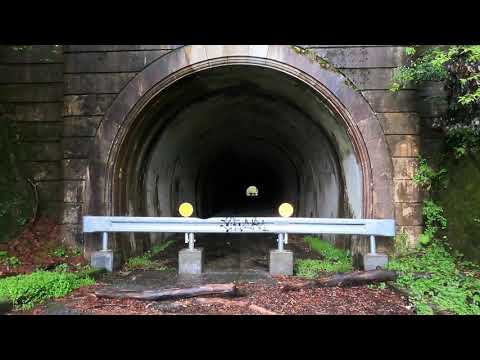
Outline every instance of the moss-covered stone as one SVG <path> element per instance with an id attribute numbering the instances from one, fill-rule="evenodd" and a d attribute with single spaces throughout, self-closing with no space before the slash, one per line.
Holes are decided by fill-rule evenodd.
<path id="1" fill-rule="evenodd" d="M 440 205 L 444 208 L 444 214 L 448 221 L 447 232 L 446 234 L 452 246 L 464 254 L 467 259 L 480 263 L 480 154 L 465 157 L 459 160 L 455 159 L 447 159 L 444 166 L 448 169 L 448 186 L 437 193 L 435 197 Z"/>

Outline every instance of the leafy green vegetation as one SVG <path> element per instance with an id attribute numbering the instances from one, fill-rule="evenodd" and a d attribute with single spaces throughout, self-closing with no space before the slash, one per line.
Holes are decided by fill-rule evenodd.
<path id="1" fill-rule="evenodd" d="M 433 240 L 439 229 L 444 230 L 447 226 L 447 219 L 443 216 L 444 209 L 436 203 L 431 198 L 427 198 L 423 203 L 422 213 L 425 226 L 423 233 L 420 235 L 418 240 L 421 245 L 428 245 Z M 426 160 L 420 157 L 419 166 L 413 177 L 413 181 L 418 184 L 426 190 L 430 191 L 434 189 L 438 190 L 442 184 L 444 189 L 446 188 L 445 176 L 449 173 L 445 168 L 441 168 L 438 172 L 434 171 L 428 164 Z"/>
<path id="2" fill-rule="evenodd" d="M 295 271 L 297 276 L 308 278 L 314 278 L 323 272 L 331 273 L 336 272 L 346 272 L 352 270 L 352 261 L 350 253 L 347 251 L 335 248 L 332 244 L 317 237 L 312 236 L 308 236 L 303 239 L 309 246 L 314 251 L 321 255 L 322 259 L 307 259 L 297 260 L 295 264 Z"/>
<path id="3" fill-rule="evenodd" d="M 63 247 L 58 247 L 52 251 L 52 256 L 59 257 L 65 257 L 67 253 L 66 249 Z"/>
<path id="4" fill-rule="evenodd" d="M 436 187 L 441 185 L 446 186 L 445 182 L 445 178 L 448 172 L 446 168 L 441 168 L 438 172 L 433 170 L 428 164 L 426 159 L 419 157 L 419 164 L 418 168 L 413 177 L 413 181 L 415 182 L 427 190 L 429 190 L 433 187 Z"/>
<path id="5" fill-rule="evenodd" d="M 388 268 L 402 273 L 395 282 L 400 286 L 407 290 L 418 314 L 432 314 L 439 310 L 445 310 L 459 315 L 480 314 L 480 267 L 469 262 L 463 260 L 464 256 L 458 251 L 454 252 L 448 244 L 446 235 L 440 238 L 440 231 L 446 230 L 448 222 L 443 207 L 433 200 L 433 195 L 445 192 L 448 183 L 444 181 L 450 172 L 443 168 L 437 172 L 432 170 L 425 160 L 421 159 L 419 168 L 414 176 L 414 181 L 428 191 L 427 199 L 423 202 L 422 213 L 425 227 L 423 233 L 419 236 L 417 248 L 405 251 L 398 251 L 395 258 L 389 263 Z M 415 277 L 415 273 L 428 273 L 431 277 L 421 278 Z M 461 188 L 462 193 L 468 192 L 468 188 Z"/>
<path id="6" fill-rule="evenodd" d="M 13 302 L 15 308 L 23 310 L 28 310 L 50 298 L 58 298 L 66 295 L 75 289 L 83 286 L 95 284 L 95 281 L 89 277 L 82 276 L 82 274 L 71 273 L 63 271 L 37 271 L 30 274 L 5 278 L 0 280 L 0 298 L 7 298 Z"/>
<path id="7" fill-rule="evenodd" d="M 158 263 L 158 262 L 151 259 L 150 256 L 145 254 L 146 255 L 131 258 L 127 260 L 126 268 L 129 270 L 138 269 L 151 270 L 155 269 L 156 270 L 166 270 L 167 268 Z"/>
<path id="8" fill-rule="evenodd" d="M 71 247 L 59 246 L 52 251 L 50 255 L 54 257 L 58 257 L 63 258 L 73 257 L 81 255 L 81 251 L 79 248 L 75 247 Z"/>
<path id="9" fill-rule="evenodd" d="M 3 264 L 10 268 L 14 268 L 20 266 L 21 264 L 21 262 L 17 257 L 13 256 L 9 256 L 7 252 L 5 251 L 1 251 L 0 254 L 0 264 Z"/>
<path id="10" fill-rule="evenodd" d="M 141 256 L 129 258 L 125 266 L 127 270 L 139 269 L 150 270 L 160 270 L 164 271 L 169 269 L 161 264 L 159 261 L 154 260 L 154 258 L 164 251 L 172 244 L 176 241 L 172 239 L 164 243 L 154 245 L 151 250 L 147 251 Z"/>
<path id="11" fill-rule="evenodd" d="M 410 299 L 415 306 L 418 314 L 433 314 L 432 305 L 441 310 L 446 310 L 461 315 L 475 314 L 480 316 L 480 288 L 479 267 L 469 262 L 463 262 L 451 255 L 446 245 L 438 241 L 420 249 L 415 253 L 392 260 L 388 265 L 389 269 L 402 272 L 396 283 L 409 291 Z M 422 272 L 431 274 L 431 278 L 415 278 L 413 273 Z"/>
<path id="12" fill-rule="evenodd" d="M 453 152 L 455 157 L 459 158 L 470 152 L 476 152 L 480 147 L 480 45 L 453 45 L 451 46 L 440 46 L 430 47 L 419 53 L 415 47 L 406 48 L 406 54 L 410 56 L 409 63 L 396 69 L 390 89 L 395 92 L 412 83 L 417 84 L 427 81 L 436 81 L 444 83 L 445 96 L 431 96 L 428 101 L 443 101 L 447 108 L 442 115 L 434 119 L 432 126 L 443 129 L 446 135 L 446 143 Z"/>
<path id="13" fill-rule="evenodd" d="M 172 239 L 165 242 L 166 243 L 158 244 L 154 245 L 151 249 L 151 253 L 154 257 L 155 256 L 166 250 L 168 247 L 174 243 L 175 243 L 175 240 Z"/>
<path id="14" fill-rule="evenodd" d="M 67 263 L 63 263 L 58 265 L 57 265 L 54 270 L 54 271 L 59 272 L 67 272 L 69 269 L 69 265 Z"/>
<path id="15" fill-rule="evenodd" d="M 404 231 L 395 236 L 394 247 L 394 256 L 403 256 L 411 252 L 412 250 L 409 245 L 408 240 L 408 235 Z"/>

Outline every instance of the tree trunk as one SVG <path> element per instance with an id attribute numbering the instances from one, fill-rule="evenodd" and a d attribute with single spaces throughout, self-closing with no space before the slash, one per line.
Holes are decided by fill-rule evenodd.
<path id="1" fill-rule="evenodd" d="M 95 292 L 96 297 L 113 298 L 127 298 L 145 300 L 153 300 L 153 301 L 177 298 L 186 298 L 207 295 L 219 295 L 236 296 L 236 286 L 232 283 L 227 284 L 210 284 L 189 288 L 175 288 L 156 290 L 135 291 L 123 290 L 102 290 Z"/>

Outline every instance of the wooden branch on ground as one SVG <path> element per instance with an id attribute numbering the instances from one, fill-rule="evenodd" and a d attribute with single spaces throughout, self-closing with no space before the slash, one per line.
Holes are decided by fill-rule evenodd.
<path id="1" fill-rule="evenodd" d="M 278 315 L 278 314 L 263 307 L 254 304 L 250 304 L 246 301 L 238 300 L 232 300 L 217 298 L 198 298 L 193 302 L 201 304 L 217 304 L 227 306 L 231 306 L 246 307 L 252 311 L 259 314 L 264 315 Z"/>
<path id="2" fill-rule="evenodd" d="M 208 295 L 215 295 L 236 296 L 236 287 L 232 282 L 227 284 L 210 284 L 187 288 L 175 288 L 155 290 L 136 291 L 116 289 L 104 290 L 100 290 L 95 292 L 96 297 L 111 298 L 126 298 L 144 300 L 151 300 L 156 301 L 177 298 L 185 298 Z"/>
<path id="3" fill-rule="evenodd" d="M 296 284 L 287 284 L 283 286 L 282 291 L 295 291 L 308 288 L 327 287 L 336 287 L 334 286 L 344 287 L 361 285 L 391 281 L 395 281 L 400 274 L 400 272 L 384 270 L 373 270 L 369 271 L 359 271 L 343 274 L 337 274 L 330 276 L 319 278 L 314 280 Z M 420 273 L 415 275 L 423 278 L 431 276 L 428 274 Z"/>

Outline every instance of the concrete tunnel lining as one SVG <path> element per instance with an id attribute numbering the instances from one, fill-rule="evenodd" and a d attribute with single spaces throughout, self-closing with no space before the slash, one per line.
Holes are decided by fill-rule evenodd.
<path id="1" fill-rule="evenodd" d="M 236 65 L 200 71 L 175 82 L 154 98 L 137 118 L 121 149 L 116 169 L 119 180 L 116 187 L 114 210 L 116 215 L 159 216 L 176 216 L 179 203 L 189 201 L 195 206 L 194 216 L 203 217 L 228 215 L 277 216 L 276 209 L 281 202 L 288 201 L 295 205 L 295 216 L 318 217 L 362 217 L 362 174 L 351 143 L 343 126 L 318 93 L 298 80 L 274 70 L 252 66 Z M 250 185 L 258 185 L 261 195 L 254 199 L 246 199 L 245 190 Z M 147 242 L 156 242 L 164 238 L 163 234 L 151 234 Z"/>

